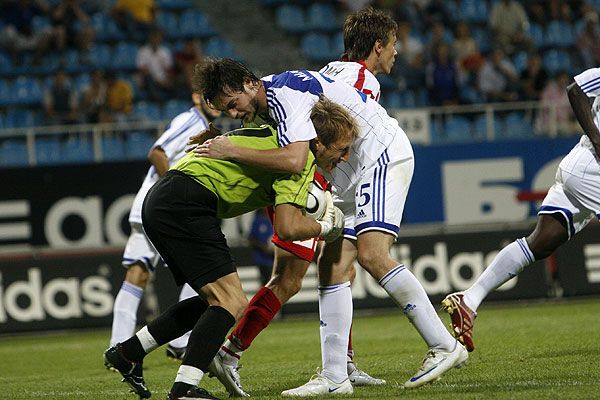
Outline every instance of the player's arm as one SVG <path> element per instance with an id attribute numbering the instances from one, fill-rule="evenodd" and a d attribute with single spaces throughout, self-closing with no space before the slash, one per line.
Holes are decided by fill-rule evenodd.
<path id="1" fill-rule="evenodd" d="M 600 132 L 593 119 L 592 110 L 592 101 L 576 82 L 574 82 L 568 86 L 567 91 L 569 100 L 577 120 L 585 133 L 588 136 L 594 147 L 597 155 L 600 155 Z"/>
<path id="2" fill-rule="evenodd" d="M 301 240 L 319 236 L 321 232 L 321 225 L 315 220 L 304 215 L 301 208 L 299 206 L 289 203 L 283 203 L 275 207 L 274 230 L 282 240 L 287 241 Z"/>
<path id="3" fill-rule="evenodd" d="M 149 152 L 147 157 L 156 170 L 159 176 L 163 176 L 167 172 L 169 168 L 169 160 L 164 150 L 160 147 L 153 147 Z"/>
<path id="4" fill-rule="evenodd" d="M 294 142 L 279 148 L 266 150 L 262 150 L 238 146 L 234 144 L 225 136 L 219 136 L 196 147 L 193 151 L 198 155 L 213 158 L 231 160 L 272 171 L 296 174 L 301 173 L 306 164 L 309 148 L 309 141 L 303 141 Z"/>

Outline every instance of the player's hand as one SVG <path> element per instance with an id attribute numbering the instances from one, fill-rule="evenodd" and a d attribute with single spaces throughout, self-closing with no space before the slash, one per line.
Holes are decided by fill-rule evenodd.
<path id="1" fill-rule="evenodd" d="M 330 192 L 326 192 L 326 211 L 321 219 L 317 221 L 321 226 L 321 231 L 319 236 L 327 242 L 335 241 L 342 233 L 344 225 L 344 214 L 339 208 L 333 205 L 333 200 Z"/>
<path id="2" fill-rule="evenodd" d="M 205 143 L 206 141 L 215 137 L 221 135 L 221 131 L 212 124 L 214 123 L 210 122 L 208 128 L 194 135 L 189 137 L 186 146 L 186 152 L 192 151 L 197 145 Z"/>
<path id="3" fill-rule="evenodd" d="M 203 143 L 196 146 L 192 151 L 198 157 L 206 157 L 216 159 L 225 160 L 230 159 L 235 150 L 235 146 L 231 142 L 226 136 L 219 136 L 207 140 Z"/>

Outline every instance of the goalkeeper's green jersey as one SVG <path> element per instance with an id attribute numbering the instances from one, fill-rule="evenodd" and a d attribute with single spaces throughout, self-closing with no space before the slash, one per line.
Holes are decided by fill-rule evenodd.
<path id="1" fill-rule="evenodd" d="M 309 152 L 307 162 L 301 174 L 292 174 L 280 172 L 272 172 L 265 169 L 227 160 L 220 160 L 196 156 L 191 151 L 171 168 L 182 172 L 189 176 L 214 193 L 218 198 L 217 217 L 222 218 L 231 218 L 266 206 L 290 203 L 302 207 L 306 206 L 309 184 L 312 182 L 316 166 L 313 154 Z M 226 133 L 232 143 L 238 146 L 263 150 L 274 149 L 278 148 L 277 133 L 273 128 L 267 125 L 263 125 L 259 127 L 248 127 L 239 129 Z"/>

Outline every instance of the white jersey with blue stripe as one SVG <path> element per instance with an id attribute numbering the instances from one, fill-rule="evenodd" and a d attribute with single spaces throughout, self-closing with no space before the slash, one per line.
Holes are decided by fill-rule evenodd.
<path id="1" fill-rule="evenodd" d="M 268 76 L 262 79 L 265 87 L 270 115 L 276 120 L 279 143 L 282 146 L 299 141 L 309 141 L 317 136 L 310 117 L 312 107 L 321 93 L 330 100 L 345 107 L 358 123 L 359 132 L 350 152 L 349 161 L 338 164 L 332 175 L 328 177 L 341 193 L 347 190 L 352 190 L 364 170 L 377 163 L 391 143 L 399 138 L 403 142 L 398 151 L 388 156 L 389 162 L 412 158 L 413 154 L 409 140 L 394 118 L 390 117 L 384 108 L 366 95 L 342 81 L 336 81 L 318 72 L 302 70 L 298 71 L 289 71 L 276 75 Z"/>
<path id="2" fill-rule="evenodd" d="M 374 100 L 379 101 L 380 93 L 380 84 L 374 74 L 369 70 L 364 62 L 346 61 L 332 61 L 322 68 L 319 72 L 337 81 L 343 81 L 352 86 L 356 89 L 366 94 Z"/>
<path id="3" fill-rule="evenodd" d="M 208 128 L 208 122 L 206 118 L 195 106 L 178 115 L 172 120 L 158 140 L 153 144 L 152 149 L 159 147 L 164 151 L 169 161 L 169 166 L 173 165 L 186 154 L 185 149 L 189 137 L 203 130 Z M 142 224 L 141 213 L 143 201 L 148 191 L 159 178 L 159 176 L 155 168 L 151 167 L 148 171 L 141 187 L 137 193 L 132 206 L 129 217 L 129 222 Z"/>

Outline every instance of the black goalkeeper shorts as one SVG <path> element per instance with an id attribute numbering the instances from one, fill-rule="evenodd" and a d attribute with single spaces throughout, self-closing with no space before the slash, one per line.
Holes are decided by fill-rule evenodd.
<path id="1" fill-rule="evenodd" d="M 143 203 L 142 214 L 143 227 L 148 237 L 171 271 L 178 285 L 186 283 L 197 289 L 222 277 L 236 271 L 230 251 L 220 227 L 220 219 L 216 216 L 217 198 L 215 194 L 187 175 L 178 171 L 168 171 L 148 192 Z"/>

